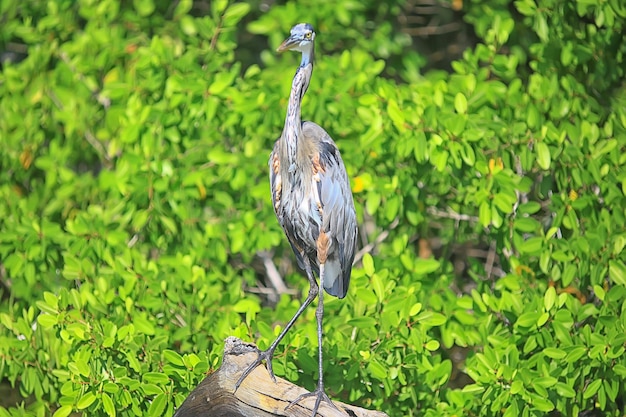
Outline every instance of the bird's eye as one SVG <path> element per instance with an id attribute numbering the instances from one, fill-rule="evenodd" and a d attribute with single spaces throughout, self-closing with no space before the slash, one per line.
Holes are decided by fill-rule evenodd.
<path id="1" fill-rule="evenodd" d="M 310 40 L 312 35 L 311 32 L 308 32 L 306 33 L 305 34 L 305 39 L 309 40 L 309 38 Z"/>

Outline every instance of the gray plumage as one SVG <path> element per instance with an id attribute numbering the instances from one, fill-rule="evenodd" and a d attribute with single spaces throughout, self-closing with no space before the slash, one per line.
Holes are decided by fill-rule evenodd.
<path id="1" fill-rule="evenodd" d="M 269 160 L 271 198 L 276 216 L 287 237 L 296 257 L 299 266 L 306 272 L 310 287 L 307 298 L 270 347 L 265 351 L 260 351 L 258 359 L 243 373 L 236 385 L 236 389 L 250 372 L 264 360 L 270 375 L 274 378 L 271 361 L 276 347 L 308 305 L 319 295 L 319 301 L 317 311 L 319 376 L 317 389 L 296 399 L 288 407 L 309 396 L 315 396 L 314 417 L 322 400 L 337 408 L 325 393 L 323 382 L 322 353 L 323 291 L 320 291 L 313 272 L 319 277 L 320 284 L 329 294 L 341 298 L 346 296 L 350 280 L 351 269 L 355 254 L 357 231 L 356 215 L 347 173 L 338 148 L 325 130 L 314 122 L 301 121 L 301 101 L 308 88 L 313 69 L 315 32 L 310 24 L 302 23 L 293 27 L 290 36 L 279 46 L 278 51 L 294 50 L 302 53 L 302 60 L 293 79 L 284 127 L 281 135 L 275 144 Z"/>

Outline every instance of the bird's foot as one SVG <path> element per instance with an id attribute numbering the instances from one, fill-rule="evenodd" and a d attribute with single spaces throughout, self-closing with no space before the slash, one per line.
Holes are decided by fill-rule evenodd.
<path id="1" fill-rule="evenodd" d="M 235 393 L 240 385 L 255 368 L 265 361 L 267 370 L 272 380 L 276 383 L 276 378 L 273 372 L 272 364 L 272 360 L 274 352 L 272 349 L 270 349 L 263 351 L 257 349 L 258 353 L 257 357 L 246 369 L 242 374 L 239 379 L 235 385 Z"/>
<path id="2" fill-rule="evenodd" d="M 323 387 L 318 386 L 314 391 L 302 394 L 288 404 L 285 408 L 285 410 L 294 405 L 298 403 L 302 400 L 309 397 L 316 397 L 315 403 L 313 409 L 312 417 L 315 417 L 322 401 L 326 402 L 330 406 L 336 410 L 341 411 L 332 401 L 324 391 Z"/>

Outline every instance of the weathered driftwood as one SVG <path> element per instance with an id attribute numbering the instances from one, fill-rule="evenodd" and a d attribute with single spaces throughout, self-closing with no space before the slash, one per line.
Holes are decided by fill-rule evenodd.
<path id="1" fill-rule="evenodd" d="M 287 409 L 285 407 L 306 390 L 280 378 L 274 383 L 264 365 L 257 367 L 242 383 L 236 393 L 234 387 L 242 373 L 257 357 L 257 349 L 254 344 L 246 343 L 234 337 L 228 337 L 225 341 L 223 362 L 219 370 L 205 378 L 186 399 L 173 417 L 273 417 L 278 416 L 301 417 L 311 417 L 315 398 L 307 398 Z M 385 413 L 367 410 L 333 401 L 340 411 L 336 410 L 323 402 L 320 406 L 317 415 L 323 417 L 387 417 Z"/>

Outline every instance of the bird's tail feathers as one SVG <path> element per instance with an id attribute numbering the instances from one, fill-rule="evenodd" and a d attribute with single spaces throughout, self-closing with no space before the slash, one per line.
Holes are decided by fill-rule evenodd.
<path id="1" fill-rule="evenodd" d="M 347 291 L 347 285 L 344 285 L 344 276 L 339 259 L 335 257 L 329 257 L 325 263 L 324 272 L 324 280 L 323 285 L 326 292 L 339 298 L 344 298 Z"/>

